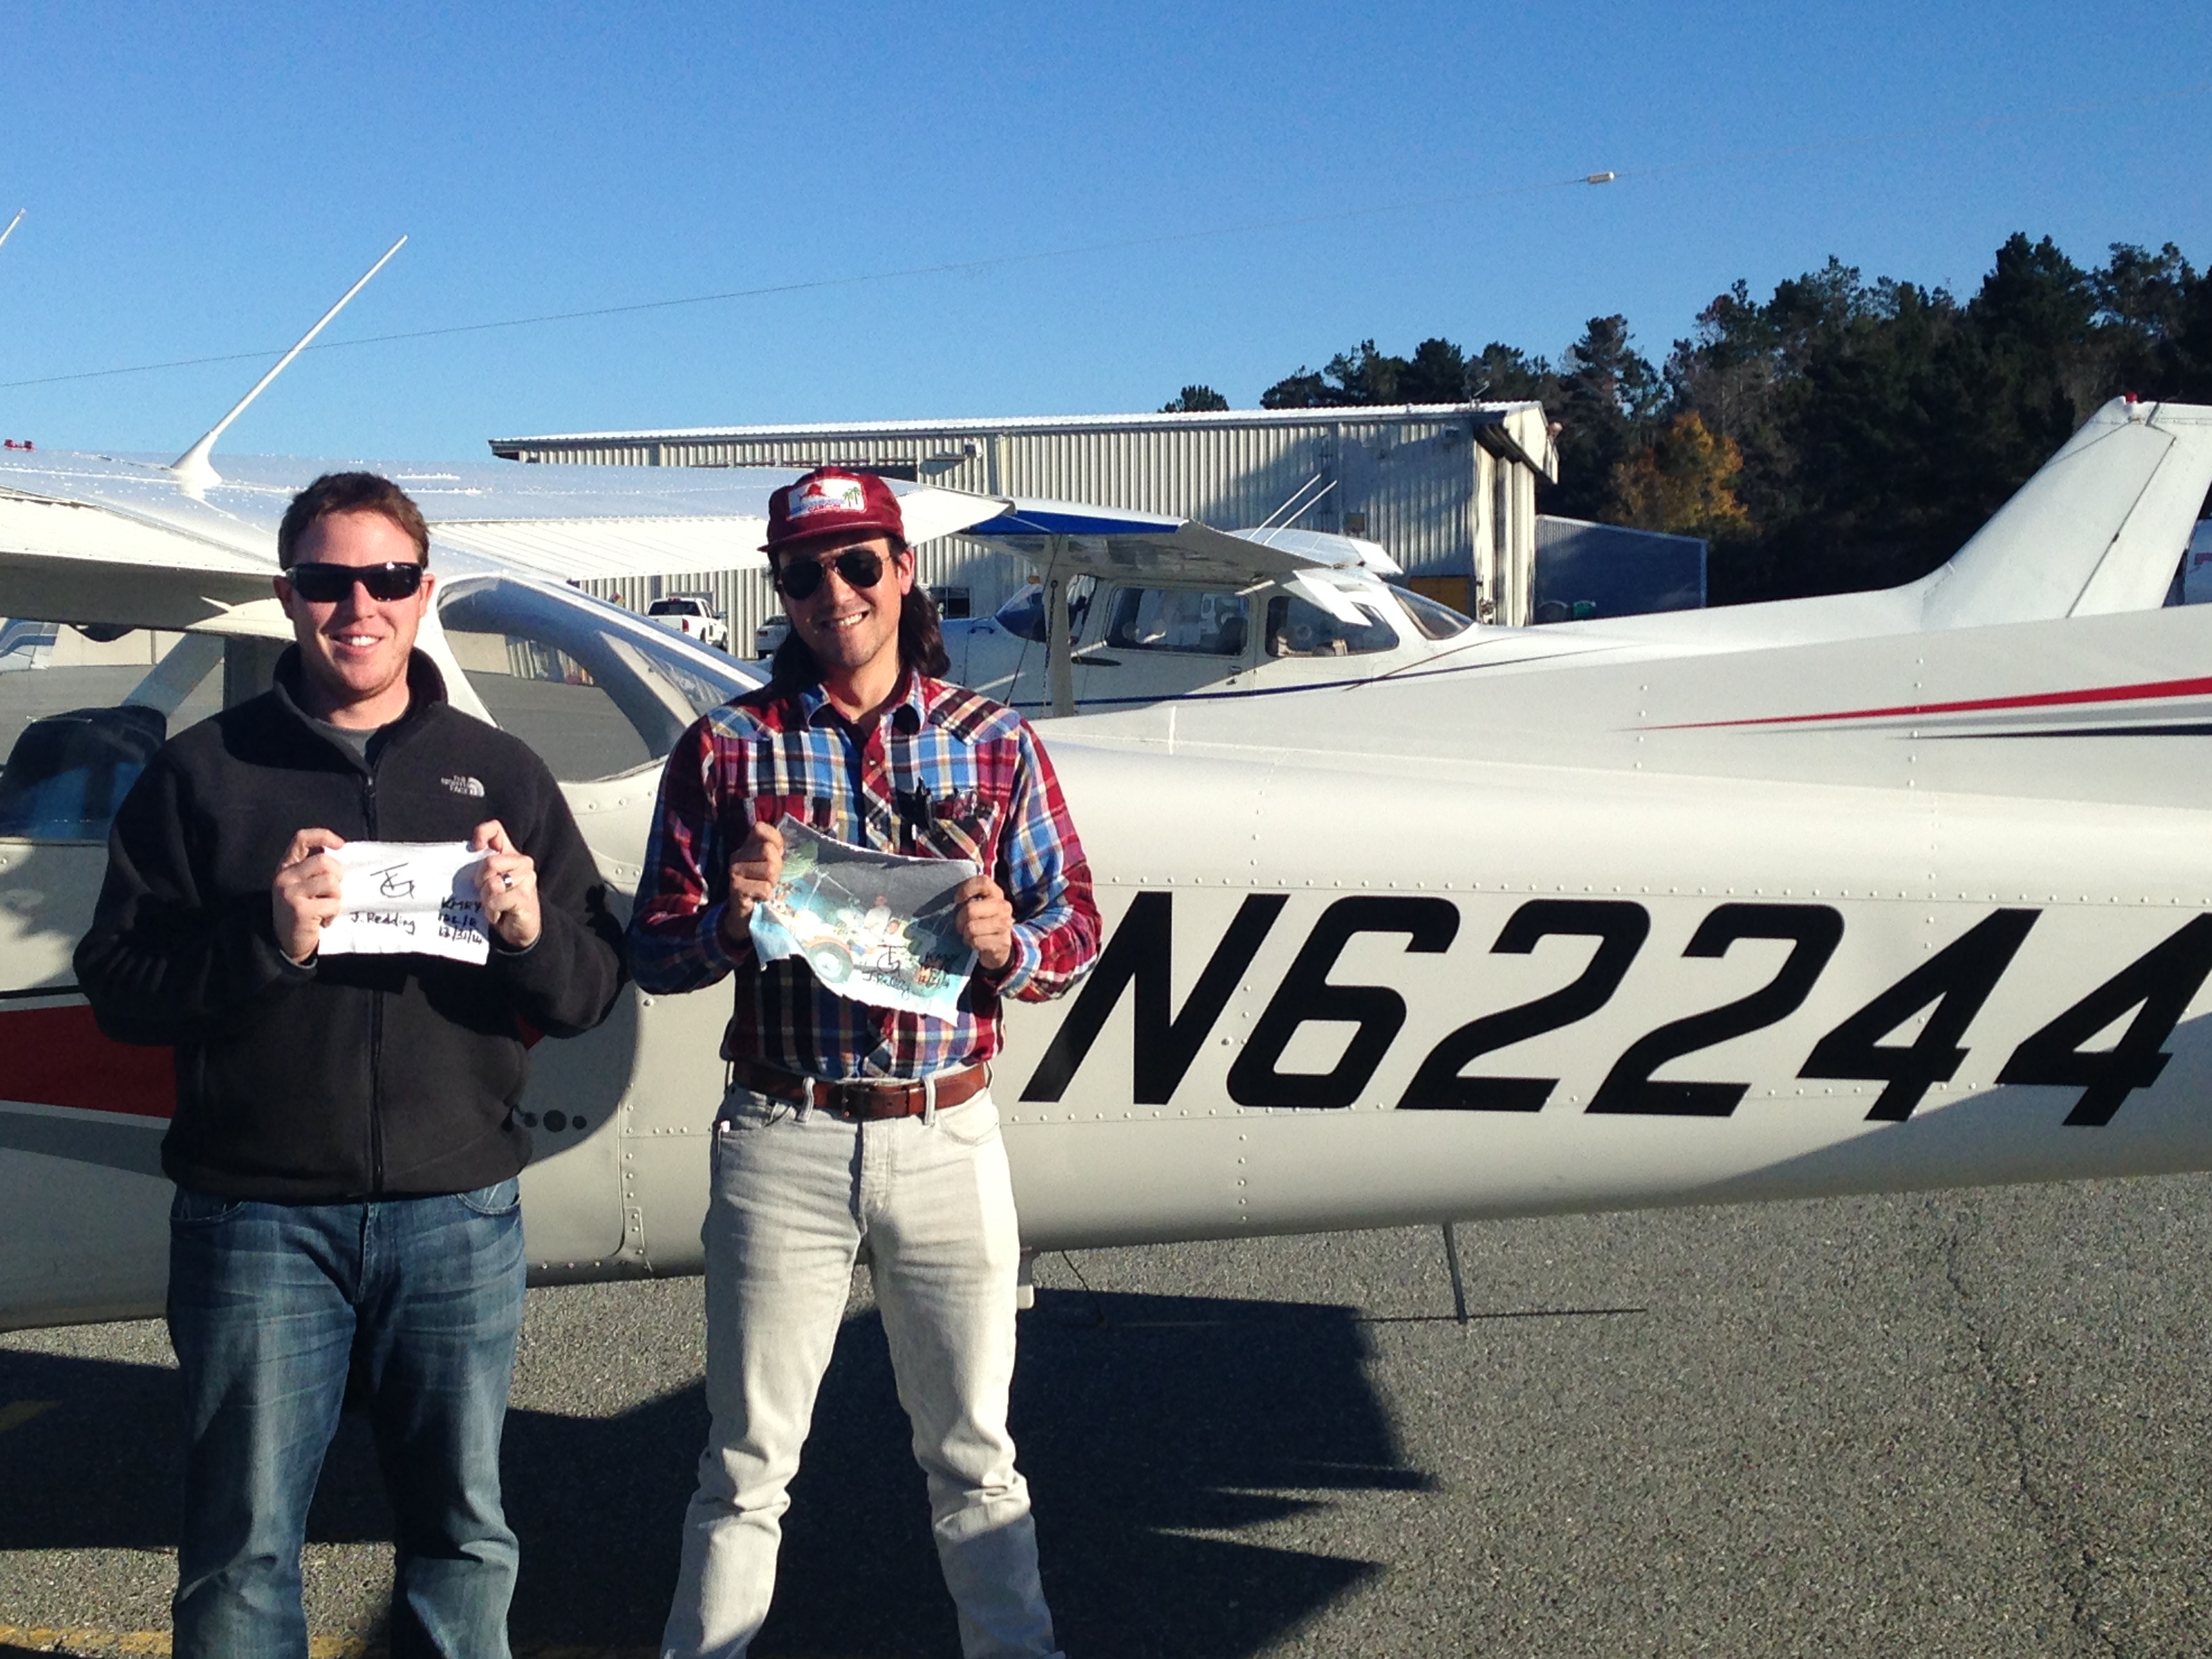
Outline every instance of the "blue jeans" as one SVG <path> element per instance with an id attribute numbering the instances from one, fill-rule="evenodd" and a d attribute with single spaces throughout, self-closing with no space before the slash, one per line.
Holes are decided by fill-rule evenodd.
<path id="1" fill-rule="evenodd" d="M 299 1563 L 310 1501 L 351 1379 L 369 1413 L 397 1527 L 397 1563 L 388 1636 L 392 1659 L 504 1659 L 518 1547 L 501 1512 L 498 1459 L 526 1273 L 517 1182 L 449 1196 L 296 1206 L 224 1199 L 179 1188 L 173 1203 L 167 1322 L 181 1371 L 187 1435 L 173 1650 L 178 1659 L 305 1659 L 307 1648 Z"/>

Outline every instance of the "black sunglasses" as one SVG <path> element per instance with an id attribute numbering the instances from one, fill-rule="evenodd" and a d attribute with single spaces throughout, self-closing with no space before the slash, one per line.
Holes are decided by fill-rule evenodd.
<path id="1" fill-rule="evenodd" d="M 419 562 L 390 562 L 364 565 L 314 562 L 299 563 L 282 573 L 301 599 L 316 605 L 342 602 L 357 580 L 374 600 L 389 602 L 410 597 L 418 591 L 425 568 Z"/>
<path id="2" fill-rule="evenodd" d="M 810 599 L 821 587 L 828 567 L 833 564 L 842 580 L 854 589 L 871 588 L 881 580 L 884 571 L 884 556 L 871 548 L 851 548 L 822 562 L 797 556 L 785 562 L 776 574 L 776 584 L 789 599 L 800 601 Z"/>

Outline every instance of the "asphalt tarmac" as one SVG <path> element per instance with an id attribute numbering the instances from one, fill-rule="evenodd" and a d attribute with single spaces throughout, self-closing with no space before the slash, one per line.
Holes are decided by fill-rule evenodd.
<path id="1" fill-rule="evenodd" d="M 1074 1659 L 1373 1655 L 2174 1656 L 2212 1653 L 2212 1340 L 2199 1313 L 2212 1262 L 2212 1182 L 2197 1178 L 1465 1225 L 1458 1231 L 1474 1318 L 1458 1323 L 1435 1229 L 1048 1257 L 1023 1331 L 1015 1425 L 1037 1500 L 1048 1593 Z M 675 1532 L 704 1425 L 696 1281 L 532 1291 L 506 1449 L 509 1509 L 525 1552 L 512 1623 L 519 1654 L 650 1652 L 673 1578 Z M 145 1652 L 163 1629 L 173 1559 L 173 1377 L 161 1328 L 137 1324 L 0 1337 L 0 1651 Z M 756 1653 L 817 1659 L 957 1654 L 880 1332 L 860 1281 L 787 1521 L 780 1601 Z M 368 1438 L 349 1421 L 325 1472 L 307 1561 L 312 1626 L 339 1653 L 376 1638 L 390 1560 Z"/>

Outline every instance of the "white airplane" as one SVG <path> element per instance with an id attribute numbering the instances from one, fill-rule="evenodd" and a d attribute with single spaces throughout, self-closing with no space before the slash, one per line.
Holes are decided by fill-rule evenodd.
<path id="1" fill-rule="evenodd" d="M 2212 1030 L 2199 1016 L 2212 955 L 2212 611 L 2195 607 L 1628 662 L 1602 653 L 1518 671 L 1313 688 L 1258 703 L 1188 701 L 1044 726 L 1099 879 L 1108 947 L 1090 982 L 1065 1003 L 1015 1010 L 998 1077 L 1028 1244 L 1040 1249 L 1589 1208 L 2212 1167 Z M 0 471 L 0 606 L 76 617 L 96 588 L 101 623 L 181 627 L 161 659 L 107 675 L 137 681 L 86 723 L 83 744 L 13 744 L 30 787 L 1 784 L 0 895 L 0 1325 L 148 1315 L 161 1302 L 167 1192 L 155 1156 L 173 1097 L 167 1054 L 101 1040 L 69 972 L 106 860 L 100 825 L 131 757 L 167 722 L 258 685 L 281 630 L 245 593 L 246 550 L 186 551 L 173 504 L 106 505 L 157 483 L 67 459 L 76 506 Z M 635 883 L 662 752 L 691 714 L 741 684 L 736 666 L 664 629 L 547 584 L 446 553 L 437 626 L 424 639 L 460 702 L 517 730 L 552 759 L 603 871 L 619 891 Z M 524 1176 L 539 1281 L 696 1272 L 726 991 L 686 996 L 626 995 L 607 1027 L 544 1055 L 525 1099 L 541 1154 Z M 79 554 L 25 552 L 23 514 L 77 520 Z M 134 538 L 136 564 L 99 563 L 94 526 Z M 204 504 L 247 524 L 245 484 Z M 526 527 L 477 521 L 461 534 L 520 543 Z M 74 671 L 52 662 L 0 685 L 41 683 Z M 263 535 L 285 490 L 258 485 Z"/>
<path id="2" fill-rule="evenodd" d="M 1044 726 L 1092 860 L 1108 934 L 1098 969 L 1072 999 L 1013 1010 L 997 1079 L 1028 1247 L 1046 1249 L 1598 1208 L 2212 1168 L 2205 981 L 2212 968 L 2212 787 L 2200 757 L 2212 726 L 2212 609 L 2079 615 L 2080 594 L 2042 620 L 1697 654 L 1598 639 L 1562 655 L 1549 628 L 1444 670 L 1249 699 L 1191 699 Z M 162 1302 L 168 1192 L 156 1153 L 174 1099 L 168 1054 L 101 1039 L 70 972 L 105 865 L 104 823 L 123 785 L 165 730 L 261 688 L 285 631 L 266 591 L 283 501 L 323 464 L 212 462 L 204 443 L 169 467 L 70 454 L 0 459 L 0 612 L 19 620 L 0 691 L 14 717 L 0 775 L 0 1328 L 149 1315 Z M 635 884 L 662 757 L 684 723 L 748 681 L 728 659 L 560 585 L 629 556 L 638 569 L 700 568 L 760 539 L 738 474 L 497 468 L 398 473 L 434 520 L 441 605 L 422 640 L 459 705 L 515 731 L 548 757 L 605 874 L 619 893 Z M 726 990 L 656 998 L 629 991 L 604 1028 L 542 1055 L 523 1104 L 541 1153 L 523 1176 L 537 1281 L 696 1273 Z M 916 489 L 902 495 L 918 539 L 1006 511 L 1011 504 Z"/>
<path id="3" fill-rule="evenodd" d="M 1928 576 L 1887 590 L 1525 629 L 1480 625 L 1383 580 L 1400 572 L 1376 543 L 1280 528 L 1223 532 L 1194 520 L 1029 499 L 963 534 L 1024 554 L 1040 578 L 991 617 L 945 625 L 955 677 L 1030 714 L 1094 713 L 1168 699 L 1251 698 L 1315 685 L 1495 668 L 1577 655 L 1675 655 L 2156 608 L 2166 600 L 2212 477 L 2212 408 L 2118 399 L 2100 409 L 1948 562 Z M 1053 637 L 1046 588 L 1063 592 L 1065 642 Z"/>

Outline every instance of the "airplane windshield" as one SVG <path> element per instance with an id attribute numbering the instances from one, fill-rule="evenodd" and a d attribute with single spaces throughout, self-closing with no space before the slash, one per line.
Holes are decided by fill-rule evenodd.
<path id="1" fill-rule="evenodd" d="M 669 629 L 646 623 L 604 603 L 546 584 L 503 576 L 461 576 L 441 586 L 439 616 L 447 642 L 477 696 L 496 724 L 531 745 L 562 782 L 586 781 L 631 771 L 663 758 L 694 719 L 755 684 L 721 653 L 695 646 Z"/>
<path id="2" fill-rule="evenodd" d="M 1389 590 L 1423 635 L 1434 641 L 1454 637 L 1474 625 L 1469 617 L 1419 593 L 1394 586 Z"/>
<path id="3" fill-rule="evenodd" d="M 994 620 L 1013 636 L 1037 644 L 1048 643 L 1048 631 L 1042 586 L 1033 582 L 1004 602 L 994 614 Z M 1069 631 L 1071 639 L 1080 638 L 1095 581 L 1089 576 L 1078 576 L 1068 584 Z"/>

